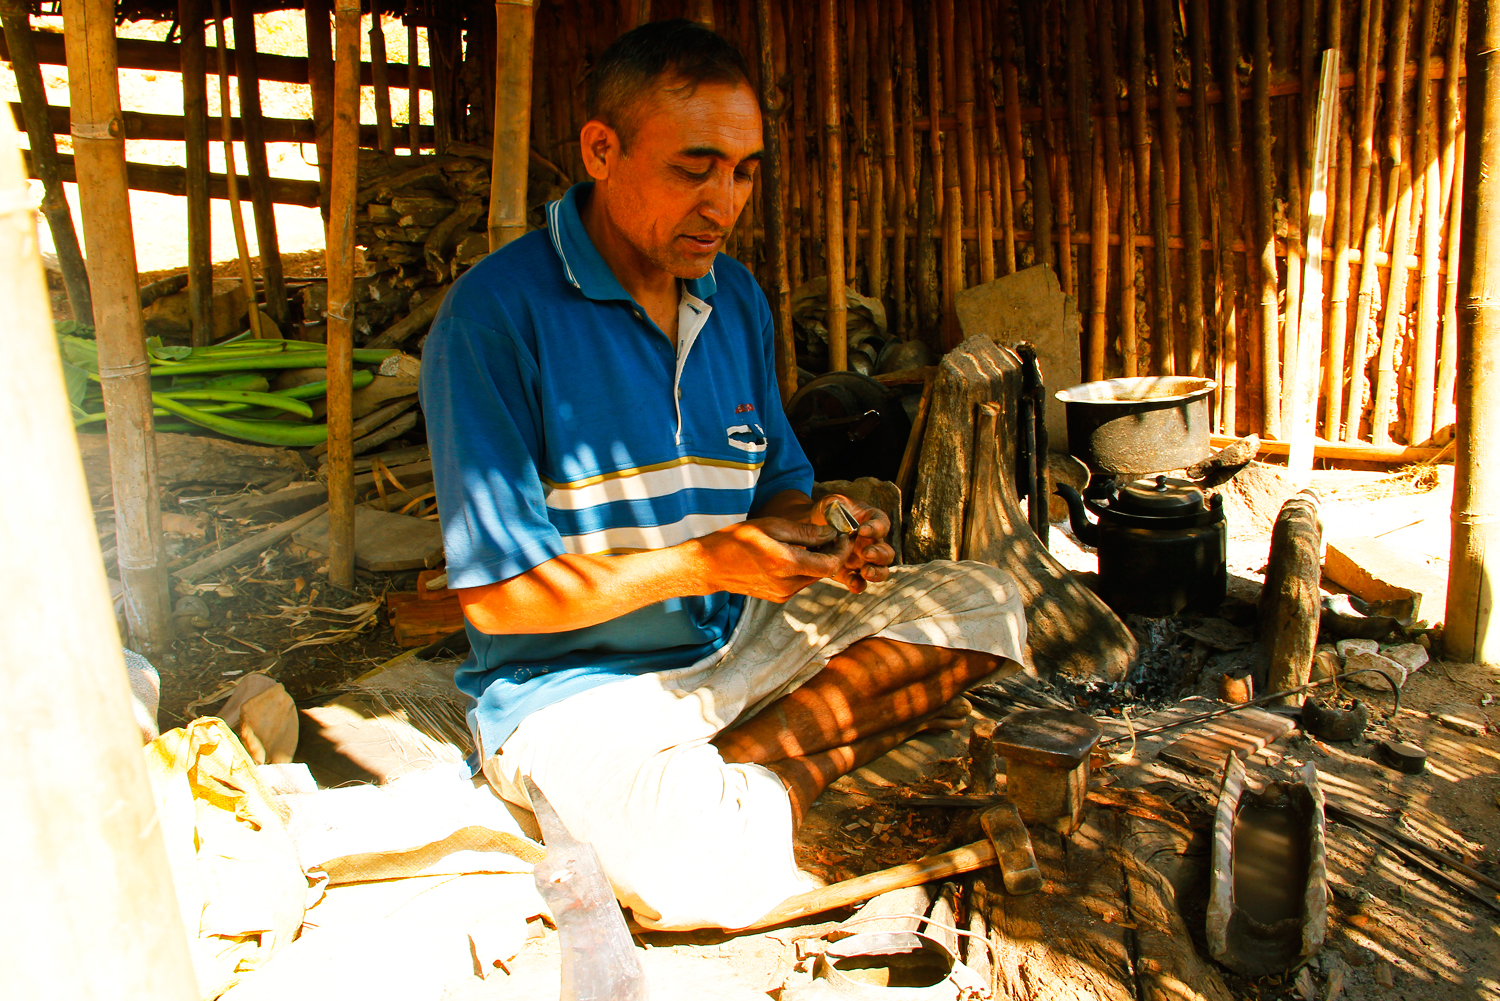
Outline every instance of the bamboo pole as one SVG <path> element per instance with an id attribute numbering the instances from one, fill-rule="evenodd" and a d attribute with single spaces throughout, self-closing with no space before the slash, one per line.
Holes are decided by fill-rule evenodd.
<path id="1" fill-rule="evenodd" d="M 1190 208 L 1194 218 L 1188 220 L 1189 229 L 1195 224 L 1200 238 L 1203 232 L 1203 205 L 1206 200 L 1210 208 L 1208 216 L 1211 241 L 1216 247 L 1217 221 L 1212 210 L 1213 175 L 1210 170 L 1210 144 L 1208 127 L 1207 82 L 1209 69 L 1206 0 L 1189 0 L 1187 11 L 1187 35 L 1192 111 L 1191 143 L 1194 156 L 1188 158 L 1190 171 L 1195 172 Z M 1188 305 L 1189 347 L 1189 370 L 1195 375 L 1207 374 L 1209 341 L 1205 324 L 1201 278 L 1189 291 Z M 1221 286 L 1217 252 L 1211 254 L 1212 274 L 1215 290 Z M 1223 380 L 1216 379 L 1216 403 L 1222 411 Z M 1185 239 L 1189 246 L 1195 245 L 1191 236 L 1185 232 Z M 1193 363 L 1195 342 L 1197 346 L 1197 363 Z M 1201 273 L 1201 253 L 1196 258 Z M 1193 320 L 1195 298 L 1197 321 Z"/>
<path id="2" fill-rule="evenodd" d="M 1039 86 L 1042 115 L 1041 128 L 1033 131 L 1032 141 L 1033 157 L 1032 177 L 1034 261 L 1038 264 L 1049 265 L 1060 271 L 1053 252 L 1054 224 L 1051 184 L 1051 160 L 1054 152 L 1053 145 L 1049 71 L 1046 43 L 1045 18 L 1028 3 L 1021 3 L 1020 8 L 1027 51 L 1034 63 L 1031 74 Z"/>
<path id="3" fill-rule="evenodd" d="M 60 174 L 55 138 L 49 122 L 48 103 L 30 27 L 28 6 L 18 0 L 8 0 L 0 9 L 0 22 L 3 26 L 21 105 L 33 167 L 44 188 L 40 209 L 48 223 L 71 308 L 75 317 L 83 322 L 90 322 L 93 314 L 88 275 Z"/>
<path id="4" fill-rule="evenodd" d="M 978 4 L 969 0 L 960 0 L 959 9 L 962 14 L 957 31 L 957 110 L 959 125 L 959 156 L 962 185 L 964 226 L 974 225 L 978 231 L 977 248 L 979 280 L 987 283 L 995 278 L 993 226 L 993 206 L 988 196 L 990 190 L 988 157 L 980 158 L 975 135 L 975 85 L 976 65 L 975 54 L 976 34 L 971 27 Z"/>
<path id="5" fill-rule="evenodd" d="M 843 208 L 842 143 L 837 0 L 821 0 L 818 27 L 819 61 L 819 103 L 822 109 L 824 178 L 824 208 L 826 215 L 826 237 L 824 242 L 828 280 L 826 324 L 829 342 L 829 371 L 847 370 L 847 302 L 843 247 Z"/>
<path id="6" fill-rule="evenodd" d="M 1390 91 L 1387 103 L 1388 153 L 1391 160 L 1387 188 L 1387 218 L 1393 217 L 1391 254 L 1404 257 L 1409 246 L 1413 190 L 1410 158 L 1402 152 L 1405 117 L 1405 76 L 1403 72 L 1409 38 L 1411 5 L 1409 0 L 1396 0 L 1396 18 L 1392 33 L 1391 59 L 1386 81 Z M 1395 348 L 1402 335 L 1402 319 L 1406 304 L 1407 269 L 1394 267 L 1390 273 L 1383 314 L 1372 415 L 1372 442 L 1383 445 L 1389 441 L 1396 385 L 1394 368 Z"/>
<path id="7" fill-rule="evenodd" d="M 1187 168 L 1183 173 L 1184 229 L 1185 249 L 1183 255 L 1186 290 L 1185 301 L 1187 345 L 1185 375 L 1202 376 L 1206 374 L 1206 334 L 1204 324 L 1202 251 L 1203 231 L 1198 189 L 1198 173 L 1196 166 L 1194 133 L 1191 129 L 1182 134 L 1180 150 Z"/>
<path id="8" fill-rule="evenodd" d="M 983 150 L 981 158 L 981 187 L 978 210 L 981 219 L 988 217 L 989 238 L 987 252 L 985 238 L 981 234 L 981 281 L 992 280 L 998 273 L 1009 274 L 1014 271 L 1013 256 L 1006 260 L 1004 245 L 997 262 L 995 241 L 1005 237 L 1001 205 L 1003 198 L 999 187 L 1002 175 L 1001 160 L 1004 156 L 999 121 L 999 108 L 996 96 L 994 54 L 994 12 L 990 4 L 981 2 L 972 4 L 973 14 L 978 23 L 977 32 L 981 54 L 977 66 L 980 83 L 979 99 L 985 114 Z M 989 277 L 985 277 L 985 253 L 988 253 Z"/>
<path id="9" fill-rule="evenodd" d="M 1090 111 L 1092 85 L 1089 66 L 1088 29 L 1091 18 L 1089 0 L 1064 0 L 1058 9 L 1065 11 L 1064 36 L 1066 40 L 1065 58 L 1069 136 L 1071 159 L 1069 175 L 1072 180 L 1071 198 L 1080 226 L 1092 222 L 1093 142 L 1093 124 Z"/>
<path id="10" fill-rule="evenodd" d="M 491 252 L 526 234 L 526 197 L 528 172 L 534 29 L 534 12 L 531 0 L 495 0 L 497 52 L 495 75 L 496 94 L 488 230 L 489 244 Z"/>
<path id="11" fill-rule="evenodd" d="M 711 30 L 715 30 L 714 4 L 712 0 L 689 0 L 687 18 Z"/>
<path id="12" fill-rule="evenodd" d="M 1375 258 L 1381 243 L 1380 211 L 1382 188 L 1380 174 L 1370 171 L 1360 275 L 1354 319 L 1354 337 L 1350 357 L 1351 368 L 1344 441 L 1357 442 L 1363 413 L 1365 373 L 1368 362 L 1370 332 L 1374 317 L 1374 299 L 1379 286 Z"/>
<path id="13" fill-rule="evenodd" d="M 1216 163 L 1215 186 L 1217 201 L 1214 214 L 1221 291 L 1218 304 L 1220 345 L 1217 367 L 1221 392 L 1221 407 L 1219 415 L 1219 427 L 1224 434 L 1236 437 L 1238 424 L 1239 284 L 1233 249 L 1233 227 L 1222 218 L 1225 214 L 1231 214 L 1227 157 L 1221 154 Z"/>
<path id="14" fill-rule="evenodd" d="M 1169 232 L 1180 232 L 1181 181 L 1180 132 L 1177 110 L 1177 80 L 1174 39 L 1177 7 L 1175 0 L 1155 0 L 1156 24 L 1156 63 L 1162 156 Z"/>
<path id="15" fill-rule="evenodd" d="M 871 168 L 869 183 L 870 235 L 867 256 L 867 272 L 873 297 L 886 302 L 886 262 L 884 233 L 895 160 L 894 137 L 894 104 L 890 78 L 889 35 L 889 17 L 882 17 L 877 0 L 866 0 L 864 21 L 870 50 L 869 71 L 873 76 L 874 111 L 879 135 L 879 156 Z"/>
<path id="16" fill-rule="evenodd" d="M 225 42 L 224 21 L 220 0 L 212 0 L 217 40 L 217 52 L 221 123 L 226 169 L 226 179 L 230 216 L 237 249 L 237 263 L 242 290 L 249 305 L 248 314 L 249 327 L 252 337 L 260 338 L 264 335 L 254 279 L 252 274 L 233 148 L 232 133 L 229 125 L 232 112 L 230 100 L 229 75 Z"/>
<path id="17" fill-rule="evenodd" d="M 1412 394 L 1408 412 L 1407 441 L 1418 445 L 1432 437 L 1433 429 L 1438 342 L 1439 304 L 1439 261 L 1442 226 L 1442 201 L 1441 167 L 1436 148 L 1437 105 L 1430 75 L 1436 23 L 1436 0 L 1422 0 L 1419 34 L 1419 62 L 1422 68 L 1418 75 L 1417 108 L 1419 123 L 1414 152 L 1422 197 L 1421 253 L 1416 334 L 1412 363 Z"/>
<path id="18" fill-rule="evenodd" d="M 964 182 L 961 152 L 964 145 L 961 126 L 956 141 L 944 137 L 942 152 L 944 195 L 941 211 L 943 236 L 942 243 L 941 299 L 943 342 L 945 351 L 957 346 L 962 339 L 955 308 L 955 296 L 965 285 L 965 262 L 962 232 L 966 214 L 973 212 L 967 206 L 967 187 Z M 944 107 L 954 109 L 958 93 L 957 78 L 963 71 L 954 61 L 954 0 L 939 0 L 940 18 L 949 30 L 943 33 L 946 37 L 943 54 Z M 972 108 L 971 104 L 968 148 L 972 153 Z"/>
<path id="19" fill-rule="evenodd" d="M 1368 217 L 1366 208 L 1374 164 L 1374 135 L 1376 102 L 1378 95 L 1376 80 L 1384 38 L 1383 23 L 1383 0 L 1361 0 L 1360 13 L 1361 36 L 1356 79 L 1356 103 L 1358 114 L 1353 148 L 1351 219 L 1354 225 L 1364 226 Z M 1351 413 L 1350 418 L 1357 421 L 1357 415 Z"/>
<path id="20" fill-rule="evenodd" d="M 1286 265 L 1285 289 L 1282 313 L 1282 352 L 1281 411 L 1283 432 L 1291 437 L 1296 384 L 1298 380 L 1299 334 L 1305 257 L 1302 244 L 1303 236 L 1300 217 L 1305 210 L 1306 203 L 1301 186 L 1301 171 L 1297 162 L 1298 158 L 1294 154 L 1286 157 L 1287 192 L 1286 237 L 1284 241 Z M 1290 108 L 1272 109 L 1279 112 L 1280 128 L 1273 117 L 1273 127 L 1289 136 L 1296 130 L 1286 120 L 1294 115 Z"/>
<path id="21" fill-rule="evenodd" d="M 1447 45 L 1444 62 L 1444 85 L 1441 130 L 1441 179 L 1442 187 L 1441 202 L 1444 206 L 1453 205 L 1455 214 L 1462 197 L 1452 195 L 1455 172 L 1463 158 L 1457 151 L 1462 105 L 1458 90 L 1459 75 L 1454 69 L 1461 65 L 1467 31 L 1467 0 L 1451 0 Z"/>
<path id="22" fill-rule="evenodd" d="M 764 121 L 765 145 L 761 172 L 767 234 L 768 261 L 771 274 L 776 337 L 775 344 L 777 376 L 783 403 L 797 390 L 797 370 L 791 307 L 791 288 L 788 277 L 785 193 L 782 184 L 781 124 L 784 107 L 778 84 L 779 77 L 773 50 L 774 29 L 770 0 L 756 0 L 755 12 L 760 72 L 760 97 Z"/>
<path id="23" fill-rule="evenodd" d="M 230 0 L 236 43 L 235 49 L 241 124 L 255 227 L 265 289 L 265 310 L 275 324 L 284 331 L 289 322 L 289 311 L 272 198 L 260 99 L 253 0 Z"/>
<path id="24" fill-rule="evenodd" d="M 1058 268 L 1060 281 L 1065 294 L 1076 297 L 1078 293 L 1072 248 L 1073 220 L 1073 199 L 1070 152 L 1066 147 L 1068 138 L 1054 129 L 1047 129 L 1052 134 L 1048 144 L 1052 154 L 1051 162 L 1055 173 L 1057 238 L 1058 242 Z M 1061 25 L 1051 25 L 1044 12 L 1043 25 L 1045 30 L 1043 51 L 1047 56 L 1050 65 L 1053 41 L 1061 38 Z M 1043 76 L 1044 98 L 1050 90 L 1050 68 Z"/>
<path id="25" fill-rule="evenodd" d="M 1441 348 L 1436 396 L 1435 425 L 1440 428 L 1454 423 L 1454 393 L 1458 347 L 1457 302 L 1458 253 L 1462 217 L 1465 135 L 1460 117 L 1455 74 L 1453 79 L 1445 88 L 1446 119 L 1443 157 L 1444 197 L 1448 205 L 1447 232 L 1447 272 L 1445 276 Z M 1457 53 L 1464 51 L 1467 29 L 1465 0 L 1454 0 L 1450 32 L 1448 66 L 1457 65 Z"/>
<path id="26" fill-rule="evenodd" d="M 1000 210 L 1002 237 L 1002 247 L 1001 266 L 1004 274 L 1014 274 L 1018 267 L 1017 251 L 1017 234 L 1015 224 L 1015 208 L 1012 196 L 1010 169 L 1010 158 L 1006 150 L 1001 150 L 997 160 L 999 172 L 996 182 L 1000 195 Z"/>
<path id="27" fill-rule="evenodd" d="M 373 84 L 373 94 L 377 128 L 377 141 L 379 149 L 386 154 L 394 154 L 395 141 L 393 128 L 387 67 L 387 58 L 384 28 L 381 14 L 377 10 L 372 12 L 369 33 L 371 52 L 371 69 Z"/>
<path id="28" fill-rule="evenodd" d="M 1339 136 L 1337 195 L 1334 241 L 1334 257 L 1332 287 L 1330 295 L 1328 364 L 1326 371 L 1324 437 L 1330 440 L 1346 440 L 1342 432 L 1345 354 L 1347 334 L 1351 247 L 1351 215 L 1352 137 L 1346 131 Z"/>
<path id="29" fill-rule="evenodd" d="M 420 61 L 420 40 L 417 25 L 413 22 L 414 14 L 414 6 L 408 2 L 406 17 L 408 84 L 408 142 L 410 155 L 419 155 L 421 150 L 420 133 L 421 101 L 421 91 L 417 83 L 416 69 Z"/>
<path id="30" fill-rule="evenodd" d="M 132 220 L 126 182 L 124 143 L 118 128 L 120 112 L 112 3 L 107 0 L 66 0 L 64 18 L 74 154 L 79 180 L 78 193 L 87 255 L 101 385 L 103 390 L 116 522 L 117 563 L 124 592 L 127 629 L 145 654 L 166 653 L 172 637 L 171 603 L 164 566 L 149 370 L 137 283 Z"/>
<path id="31" fill-rule="evenodd" d="M 0 451 L 6 468 L 17 471 L 0 500 L 0 679 L 6 695 L 0 708 L 0 796 L 11 819 L 0 826 L 0 850 L 9 861 L 0 890 L 17 908 L 6 922 L 3 979 L 12 998 L 109 998 L 124 1001 L 192 1001 L 200 996 L 132 710 L 119 639 L 71 421 L 14 125 L 0 123 L 0 300 L 6 304 L 7 362 L 0 374 Z M 69 22 L 83 13 L 88 38 L 102 48 L 112 42 L 113 4 L 74 4 L 64 5 Z M 100 305 L 113 301 L 115 289 L 103 286 Z M 70 76 L 75 89 L 89 91 L 88 81 Z"/>
<path id="32" fill-rule="evenodd" d="M 892 248 L 892 298 L 896 332 L 904 339 L 912 339 L 918 326 L 910 323 L 907 265 L 909 259 L 907 233 L 912 211 L 915 207 L 917 185 L 914 116 L 915 41 L 911 12 L 899 4 L 892 11 L 893 16 L 901 20 L 893 26 L 892 48 L 896 47 L 896 31 L 900 34 L 900 83 L 897 93 L 901 124 L 899 132 L 900 180 L 895 186 L 894 225 Z"/>
<path id="33" fill-rule="evenodd" d="M 790 228 L 796 234 L 796 244 L 790 248 L 791 258 L 790 267 L 792 286 L 797 288 L 812 269 L 811 252 L 809 244 L 812 229 L 811 174 L 806 162 L 807 139 L 806 122 L 811 106 L 807 96 L 806 77 L 807 47 L 806 43 L 805 8 L 795 0 L 788 0 L 785 6 L 790 69 L 792 81 L 791 119 L 790 170 L 792 209 Z M 804 273 L 804 260 L 808 269 Z"/>
<path id="34" fill-rule="evenodd" d="M 1085 377 L 1089 382 L 1105 379 L 1105 362 L 1107 343 L 1108 233 L 1109 209 L 1103 148 L 1103 134 L 1094 136 L 1093 175 L 1092 233 L 1091 259 L 1092 267 L 1092 289 L 1090 303 L 1090 325 L 1088 347 L 1088 362 Z M 1131 252 L 1130 248 L 1122 247 L 1122 254 Z"/>
<path id="35" fill-rule="evenodd" d="M 1014 50 L 1015 27 L 1010 18 L 1010 4 L 1004 4 L 998 12 L 1002 19 L 998 26 L 1000 49 L 1002 96 L 1004 105 L 1006 145 L 1013 211 L 1023 205 L 1026 199 L 1025 180 L 1025 162 L 1023 154 L 1019 82 Z"/>
<path id="36" fill-rule="evenodd" d="M 1466 189 L 1455 185 L 1455 195 L 1462 193 L 1462 235 L 1458 255 L 1462 309 L 1458 340 L 1456 453 L 1449 577 L 1443 645 L 1446 659 L 1472 663 L 1500 662 L 1500 629 L 1493 628 L 1492 570 L 1486 564 L 1488 544 L 1500 529 L 1499 456 L 1494 455 L 1495 423 L 1500 417 L 1500 382 L 1494 375 L 1500 364 L 1500 315 L 1500 259 L 1494 243 L 1500 232 L 1500 177 L 1484 165 L 1500 162 L 1500 9 L 1482 0 L 1476 0 L 1468 43 L 1467 121 L 1475 126 L 1476 140 L 1466 151 L 1465 174 L 1473 179 Z"/>
<path id="37" fill-rule="evenodd" d="M 1262 410 L 1263 430 L 1268 437 L 1281 438 L 1281 385 L 1277 347 L 1278 313 L 1277 267 L 1275 258 L 1273 205 L 1274 181 L 1270 111 L 1270 49 L 1268 12 L 1265 3 L 1250 2 L 1252 13 L 1252 50 L 1251 88 L 1256 140 L 1254 146 L 1256 229 L 1255 238 L 1259 264 L 1259 301 L 1262 371 L 1263 406 Z"/>
<path id="38" fill-rule="evenodd" d="M 1168 215 L 1166 205 L 1165 174 L 1163 159 L 1158 149 L 1151 158 L 1151 225 L 1155 244 L 1152 255 L 1154 278 L 1152 303 L 1153 313 L 1151 337 L 1153 375 L 1170 376 L 1175 374 L 1175 346 L 1172 333 L 1172 293 L 1168 262 Z"/>
<path id="39" fill-rule="evenodd" d="M 1151 159 L 1150 140 L 1147 127 L 1145 52 L 1145 0 L 1126 0 L 1128 11 L 1127 25 L 1129 58 L 1127 87 L 1134 159 L 1134 171 L 1138 209 L 1142 221 L 1150 217 L 1150 169 Z M 1225 7 L 1232 14 L 1234 3 Z"/>
<path id="40" fill-rule="evenodd" d="M 1139 352 L 1136 317 L 1137 305 L 1135 235 L 1136 212 L 1134 200 L 1129 194 L 1133 189 L 1133 162 L 1128 158 L 1122 158 L 1121 189 L 1120 256 L 1121 288 L 1120 311 L 1120 349 L 1123 373 L 1126 378 L 1137 377 Z"/>
<path id="41" fill-rule="evenodd" d="M 331 186 L 331 148 L 333 73 L 330 0 L 305 0 L 304 18 L 308 53 L 307 72 L 311 100 L 316 152 L 319 175 L 319 205 L 325 228 L 328 222 L 328 211 Z"/>
<path id="42" fill-rule="evenodd" d="M 187 187 L 186 200 L 189 314 L 192 326 L 192 343 L 196 348 L 209 344 L 213 335 L 212 307 L 213 289 L 209 179 L 210 175 L 206 78 L 205 21 L 202 0 L 179 0 L 178 14 L 181 36 L 184 142 Z"/>
<path id="43" fill-rule="evenodd" d="M 1104 0 L 1096 4 L 1094 23 L 1100 74 L 1100 90 L 1103 114 L 1101 125 L 1104 137 L 1103 150 L 1106 188 L 1110 200 L 1108 210 L 1112 217 L 1122 202 L 1121 173 L 1117 59 L 1114 26 L 1114 0 Z"/>
<path id="44" fill-rule="evenodd" d="M 349 590 L 354 585 L 354 508 L 351 393 L 352 389 L 353 290 L 355 257 L 354 220 L 358 183 L 359 60 L 360 0 L 335 0 L 335 58 L 332 187 L 327 248 L 327 393 L 329 530 L 328 578 L 331 585 Z"/>

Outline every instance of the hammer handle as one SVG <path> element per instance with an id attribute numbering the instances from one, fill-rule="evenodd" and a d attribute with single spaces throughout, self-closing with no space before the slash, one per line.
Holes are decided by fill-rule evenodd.
<path id="1" fill-rule="evenodd" d="M 997 862 L 996 849 L 988 839 L 946 852 L 809 891 L 789 898 L 755 922 L 738 930 L 753 930 L 767 928 L 800 918 L 864 901 L 893 890 L 919 885 L 991 866 Z"/>

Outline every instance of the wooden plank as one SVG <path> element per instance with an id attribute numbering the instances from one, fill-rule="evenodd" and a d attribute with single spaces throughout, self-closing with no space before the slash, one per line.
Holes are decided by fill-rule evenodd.
<path id="1" fill-rule="evenodd" d="M 185 140 L 186 125 L 183 116 L 124 111 L 121 116 L 125 138 L 171 141 Z M 311 143 L 317 140 L 317 126 L 314 121 L 266 116 L 262 119 L 266 142 Z M 48 105 L 48 125 L 55 135 L 70 135 L 69 109 L 64 106 Z M 378 140 L 378 126 L 362 125 L 360 129 L 361 147 L 374 147 Z M 222 141 L 222 127 L 219 118 L 210 118 L 208 125 L 208 138 L 212 141 Z M 240 117 L 231 117 L 230 133 L 234 140 L 243 140 L 243 127 Z M 431 144 L 432 126 L 419 126 L 419 136 L 427 145 Z M 409 136 L 405 134 L 396 141 L 396 148 L 407 148 Z M 19 117 L 22 113 L 21 103 L 11 102 L 11 111 Z"/>
<path id="2" fill-rule="evenodd" d="M 442 531 L 437 522 L 386 512 L 361 506 L 353 508 L 354 534 L 354 563 L 361 568 L 373 571 L 389 571 L 433 568 L 443 559 Z M 295 542 L 323 554 L 329 551 L 329 522 L 324 511 L 306 523 L 295 535 Z"/>
<path id="3" fill-rule="evenodd" d="M 452 592 L 436 599 L 429 599 L 420 593 L 388 592 L 386 598 L 388 616 L 398 644 L 403 647 L 423 646 L 463 628 L 465 620 L 457 594 Z"/>
<path id="4" fill-rule="evenodd" d="M 187 189 L 187 170 L 183 167 L 126 162 L 126 172 L 129 189 L 185 196 Z M 318 182 L 281 178 L 270 178 L 268 188 L 272 203 L 316 207 L 318 203 Z M 209 175 L 209 194 L 212 199 L 228 199 L 227 180 L 224 174 L 214 173 Z M 65 182 L 76 182 L 77 178 L 73 155 L 58 154 L 59 178 Z M 238 181 L 241 186 L 242 201 L 248 200 L 248 178 L 242 174 L 237 174 Z M 26 164 L 29 177 L 37 177 L 36 170 L 27 154 Z"/>

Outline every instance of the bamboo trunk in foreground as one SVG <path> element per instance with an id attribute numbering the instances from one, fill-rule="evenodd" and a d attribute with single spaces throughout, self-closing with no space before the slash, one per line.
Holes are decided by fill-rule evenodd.
<path id="1" fill-rule="evenodd" d="M 196 348 L 210 344 L 213 335 L 212 312 L 213 279 L 212 268 L 209 179 L 210 169 L 207 106 L 205 25 L 203 0 L 179 0 L 178 14 L 182 40 L 181 57 L 184 115 L 184 138 L 186 169 L 186 198 L 189 314 L 192 327 L 192 343 Z"/>
<path id="2" fill-rule="evenodd" d="M 530 146 L 534 16 L 531 0 L 496 0 L 496 65 L 492 172 L 488 224 L 489 247 L 493 251 L 526 234 L 526 196 Z"/>
<path id="3" fill-rule="evenodd" d="M 394 153 L 395 141 L 391 113 L 385 38 L 381 15 L 377 10 L 372 16 L 369 34 L 371 53 L 371 69 L 377 128 L 377 144 L 380 150 L 388 155 Z"/>
<path id="4" fill-rule="evenodd" d="M 1493 663 L 1500 660 L 1500 628 L 1494 628 L 1493 570 L 1486 563 L 1488 542 L 1500 540 L 1500 455 L 1495 448 L 1500 425 L 1500 299 L 1500 175 L 1484 166 L 1500 162 L 1500 9 L 1484 0 L 1474 0 L 1468 46 L 1467 119 L 1476 137 L 1466 151 L 1465 174 L 1472 179 L 1462 190 L 1463 214 L 1461 245 L 1458 252 L 1460 310 L 1456 454 L 1449 578 L 1443 649 L 1448 659 L 1464 662 Z"/>
<path id="5" fill-rule="evenodd" d="M 148 362 L 137 282 L 132 219 L 129 206 L 123 139 L 112 125 L 121 115 L 117 82 L 117 55 L 111 4 L 106 0 L 68 0 L 64 12 L 74 154 L 80 180 L 78 193 L 89 265 L 100 376 L 105 403 L 116 526 L 117 559 L 129 631 L 147 655 L 166 651 L 172 633 L 171 604 L 163 562 L 160 508 Z"/>
<path id="6" fill-rule="evenodd" d="M 327 287 L 327 393 L 329 526 L 328 578 L 332 585 L 349 590 L 354 584 L 354 511 L 352 435 L 352 360 L 354 253 L 354 221 L 358 181 L 359 67 L 360 0 L 337 0 L 335 10 L 334 109 L 332 143 L 332 181 L 326 261 Z"/>
<path id="7" fill-rule="evenodd" d="M 1253 156 L 1255 177 L 1255 250 L 1259 259 L 1259 301 L 1263 398 L 1262 417 L 1265 436 L 1281 439 L 1281 386 L 1278 345 L 1278 286 L 1274 236 L 1274 175 L 1269 92 L 1270 72 L 1269 15 L 1265 3 L 1252 0 L 1252 42 L 1251 97 L 1255 131 Z"/>
<path id="8" fill-rule="evenodd" d="M 271 199 L 270 180 L 260 96 L 256 36 L 251 0 L 231 0 L 241 124 L 262 277 L 264 281 L 266 312 L 284 333 L 288 325 L 289 313 L 273 203 Z"/>
<path id="9" fill-rule="evenodd" d="M 822 0 L 818 29 L 818 77 L 823 123 L 823 148 L 825 172 L 823 199 L 826 216 L 825 248 L 828 280 L 826 321 L 829 343 L 829 371 L 847 370 L 847 301 L 843 246 L 843 198 L 841 110 L 841 90 L 839 82 L 838 21 L 838 0 Z"/>
<path id="10" fill-rule="evenodd" d="M 761 102 L 765 123 L 764 169 L 762 173 L 768 248 L 774 298 L 772 302 L 776 336 L 776 364 L 779 387 L 784 403 L 797 389 L 797 370 L 790 301 L 791 289 L 788 276 L 785 195 L 782 185 L 781 121 L 783 110 L 773 52 L 773 20 L 769 0 L 756 0 L 756 20 L 761 83 Z"/>
<path id="11" fill-rule="evenodd" d="M 326 229 L 329 217 L 329 201 L 331 189 L 331 142 L 333 118 L 333 74 L 330 0 L 305 0 L 305 21 L 308 56 L 308 74 L 315 132 L 315 145 L 319 171 L 320 207 Z"/>

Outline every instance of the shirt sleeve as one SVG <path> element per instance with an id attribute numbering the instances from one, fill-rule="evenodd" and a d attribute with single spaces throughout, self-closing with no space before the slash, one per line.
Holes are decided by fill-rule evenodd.
<path id="1" fill-rule="evenodd" d="M 765 392 L 761 405 L 767 444 L 766 456 L 750 511 L 757 511 L 779 493 L 794 489 L 810 496 L 813 482 L 813 470 L 788 421 L 780 395 L 775 365 L 775 345 L 774 324 L 762 293 L 761 304 L 765 317 L 761 332 Z"/>
<path id="2" fill-rule="evenodd" d="M 425 415 L 450 587 L 475 587 L 511 578 L 564 553 L 561 537 L 546 516 L 545 496 L 539 473 L 542 430 L 535 361 L 512 331 L 495 329 L 443 310 L 423 348 L 420 397 Z"/>

